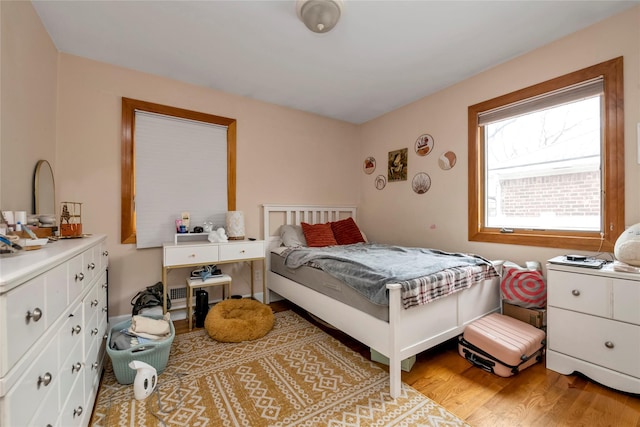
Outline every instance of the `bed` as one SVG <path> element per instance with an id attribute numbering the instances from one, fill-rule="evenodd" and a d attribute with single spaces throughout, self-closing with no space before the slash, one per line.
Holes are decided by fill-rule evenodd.
<path id="1" fill-rule="evenodd" d="M 356 206 L 283 205 L 265 204 L 263 208 L 264 231 L 266 244 L 267 282 L 266 302 L 275 297 L 279 296 L 292 302 L 317 317 L 380 353 L 389 359 L 390 387 L 390 397 L 395 398 L 401 394 L 401 361 L 461 334 L 466 325 L 478 318 L 500 310 L 499 277 L 483 280 L 465 289 L 424 304 L 405 309 L 402 304 L 401 285 L 397 283 L 387 284 L 388 294 L 388 305 L 355 303 L 357 296 L 350 293 L 350 287 L 344 286 L 339 280 L 331 278 L 319 279 L 323 289 L 309 287 L 298 283 L 303 275 L 324 274 L 310 267 L 293 271 L 282 266 L 282 240 L 280 236 L 280 228 L 285 225 L 299 225 L 303 222 L 311 224 L 321 224 L 349 218 L 356 220 Z M 501 261 L 493 261 L 492 265 L 500 272 Z"/>

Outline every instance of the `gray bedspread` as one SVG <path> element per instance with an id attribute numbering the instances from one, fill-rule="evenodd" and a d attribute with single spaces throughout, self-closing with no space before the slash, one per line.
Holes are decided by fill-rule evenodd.
<path id="1" fill-rule="evenodd" d="M 285 252 L 285 266 L 294 269 L 306 264 L 312 265 L 343 281 L 374 303 L 388 305 L 387 283 L 400 283 L 403 288 L 403 301 L 405 307 L 422 304 L 470 286 L 472 283 L 466 283 L 462 286 L 445 285 L 451 288 L 444 291 L 437 289 L 437 278 L 442 276 L 442 271 L 453 272 L 450 276 L 460 273 L 461 277 L 472 277 L 476 281 L 485 278 L 478 276 L 478 268 L 467 271 L 463 267 L 485 266 L 482 271 L 491 270 L 490 276 L 498 275 L 489 261 L 476 255 L 470 255 L 459 253 L 451 253 L 432 249 L 404 247 L 380 244 L 356 244 L 318 248 L 297 248 Z M 427 291 L 420 289 L 421 283 L 435 287 Z M 416 295 L 425 294 L 429 295 L 425 298 L 416 298 Z M 457 277 L 454 281 L 464 282 Z"/>

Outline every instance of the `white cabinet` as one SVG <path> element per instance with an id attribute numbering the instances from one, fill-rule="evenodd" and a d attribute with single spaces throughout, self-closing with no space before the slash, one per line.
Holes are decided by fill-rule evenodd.
<path id="1" fill-rule="evenodd" d="M 548 303 L 547 368 L 563 374 L 570 374 L 577 371 L 607 386 L 630 393 L 640 393 L 640 275 L 613 271 L 610 265 L 598 270 L 548 264 Z"/>
<path id="2" fill-rule="evenodd" d="M 107 279 L 108 256 L 105 236 L 65 240 L 48 244 L 40 250 L 26 252 L 0 259 L 0 426 L 46 425 L 57 426 L 84 426 L 88 424 L 95 399 L 104 361 L 107 326 Z"/>

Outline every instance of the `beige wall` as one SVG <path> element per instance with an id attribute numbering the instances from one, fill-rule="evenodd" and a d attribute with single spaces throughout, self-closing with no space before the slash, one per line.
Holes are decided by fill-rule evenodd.
<path id="1" fill-rule="evenodd" d="M 247 236 L 262 237 L 260 205 L 264 203 L 357 203 L 359 199 L 359 151 L 357 127 L 350 124 L 167 79 L 61 53 L 59 62 L 58 133 L 58 169 L 56 173 L 59 197 L 66 200 L 83 202 L 83 231 L 108 234 L 111 265 L 110 272 L 110 314 L 124 314 L 130 310 L 129 300 L 141 288 L 161 279 L 161 249 L 137 250 L 134 245 L 120 245 L 120 145 L 121 97 L 128 97 L 237 119 L 237 209 L 245 212 Z M 234 277 L 233 293 L 247 294 L 250 273 L 245 265 L 224 266 Z M 181 271 L 173 271 L 169 277 L 169 285 L 183 284 Z M 194 183 L 206 194 L 207 183 Z M 166 172 L 180 174 L 179 169 Z"/>
<path id="2" fill-rule="evenodd" d="M 640 122 L 640 6 L 632 9 L 544 47 L 505 63 L 437 93 L 376 119 L 361 126 L 361 157 L 374 156 L 378 162 L 377 170 L 371 175 L 361 174 L 363 202 L 360 206 L 359 221 L 371 239 L 381 241 L 440 248 L 447 250 L 475 252 L 494 259 L 507 259 L 520 263 L 526 260 L 544 260 L 567 252 L 564 250 L 469 242 L 467 222 L 468 213 L 467 192 L 467 106 L 619 56 L 624 56 L 625 110 L 625 193 L 626 202 L 625 215 L 627 224 L 640 223 L 640 169 L 636 161 L 637 155 L 636 124 Z M 386 174 L 385 168 L 388 151 L 409 147 L 409 181 L 388 183 L 382 192 L 374 188 L 375 174 Z M 435 141 L 434 152 L 424 157 L 417 156 L 413 150 L 415 141 L 423 132 L 432 135 Z M 432 187 L 426 194 L 418 195 L 411 190 L 410 180 L 418 172 L 427 172 L 432 180 Z M 445 172 L 438 167 L 438 157 L 449 149 L 457 154 L 457 163 L 453 169 Z"/>
<path id="3" fill-rule="evenodd" d="M 610 19 L 365 124 L 358 126 L 64 54 L 57 54 L 30 3 L 0 2 L 2 83 L 1 200 L 3 209 L 19 209 L 30 202 L 32 170 L 39 158 L 48 158 L 55 167 L 58 200 L 83 201 L 83 221 L 86 232 L 108 234 L 111 258 L 110 281 L 110 315 L 128 314 L 130 299 L 139 289 L 160 280 L 161 258 L 160 249 L 136 250 L 133 245 L 120 245 L 120 99 L 124 96 L 230 117 L 238 119 L 238 209 L 245 211 L 248 236 L 262 236 L 259 207 L 263 203 L 354 203 L 360 205 L 359 222 L 372 240 L 479 253 L 491 258 L 506 258 L 518 262 L 531 259 L 544 260 L 563 251 L 467 242 L 467 106 L 552 77 L 621 55 L 625 57 L 626 179 L 626 223 L 640 222 L 639 168 L 636 162 L 636 123 L 640 122 L 640 7 Z M 409 147 L 409 180 L 421 170 L 430 174 L 433 188 L 427 193 L 419 196 L 411 191 L 410 182 L 390 183 L 381 192 L 372 185 L 376 174 L 386 174 L 387 151 Z M 421 158 L 412 151 L 416 137 L 427 132 L 435 138 L 435 152 Z M 451 149 L 459 159 L 452 171 L 441 171 L 436 163 L 440 153 Z M 247 293 L 247 268 L 230 271 L 239 285 L 235 293 Z M 378 160 L 377 170 L 370 176 L 362 173 L 362 161 L 371 154 Z M 169 284 L 181 283 L 179 272 L 170 275 Z"/>
<path id="4" fill-rule="evenodd" d="M 0 94 L 1 101 L 0 148 L 0 210 L 21 210 L 32 212 L 32 179 L 36 163 L 40 159 L 49 160 L 55 172 L 57 68 L 57 51 L 30 2 L 0 1 L 1 29 Z"/>

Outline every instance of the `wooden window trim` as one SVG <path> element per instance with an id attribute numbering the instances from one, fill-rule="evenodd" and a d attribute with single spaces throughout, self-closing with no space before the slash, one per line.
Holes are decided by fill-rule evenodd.
<path id="1" fill-rule="evenodd" d="M 613 251 L 615 242 L 625 228 L 624 163 L 624 117 L 623 94 L 623 58 L 619 57 L 614 59 L 468 107 L 468 192 L 469 213 L 468 234 L 469 241 L 600 251 Z M 603 75 L 605 89 L 604 98 L 604 145 L 602 154 L 603 158 L 603 215 L 604 233 L 595 232 L 545 231 L 516 230 L 512 233 L 501 233 L 499 228 L 485 228 L 484 159 L 484 137 L 478 124 L 478 114 L 505 105 L 572 85 Z"/>
<path id="2" fill-rule="evenodd" d="M 135 110 L 144 111 L 219 125 L 227 127 L 227 185 L 228 211 L 236 210 L 236 119 L 229 118 L 143 101 L 123 97 L 122 101 L 121 174 L 121 244 L 136 243 L 136 225 L 134 197 L 135 181 L 135 161 L 134 154 L 135 142 L 133 136 L 133 132 L 135 128 Z"/>

